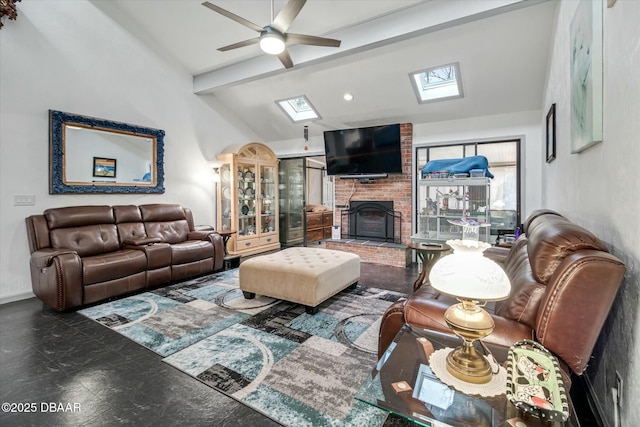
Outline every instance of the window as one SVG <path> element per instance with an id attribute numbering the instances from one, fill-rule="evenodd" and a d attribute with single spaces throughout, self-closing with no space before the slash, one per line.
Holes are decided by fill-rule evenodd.
<path id="1" fill-rule="evenodd" d="M 276 103 L 288 116 L 294 123 L 297 122 L 316 119 L 320 117 L 313 106 L 305 95 L 278 101 Z"/>
<path id="2" fill-rule="evenodd" d="M 441 100 L 457 98 L 463 97 L 462 88 L 460 77 L 459 63 L 445 65 L 415 72 L 410 74 L 412 84 L 419 103 L 423 103 Z"/>
<path id="3" fill-rule="evenodd" d="M 490 200 L 491 234 L 495 235 L 514 232 L 515 228 L 519 226 L 521 214 L 520 209 L 520 169 L 519 162 L 520 140 L 515 140 L 503 141 L 477 142 L 449 145 L 437 145 L 416 148 L 416 164 L 417 170 L 416 179 L 421 179 L 421 168 L 430 160 L 458 158 L 479 155 L 485 156 L 488 160 L 490 172 L 495 176 L 491 181 L 491 189 Z"/>

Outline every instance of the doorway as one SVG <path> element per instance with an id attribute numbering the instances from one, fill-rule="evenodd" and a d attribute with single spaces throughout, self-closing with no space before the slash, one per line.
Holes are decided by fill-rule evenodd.
<path id="1" fill-rule="evenodd" d="M 316 239 L 314 234 L 308 235 L 307 208 L 325 206 L 328 212 L 333 212 L 333 181 L 326 174 L 326 164 L 324 156 L 313 156 L 281 159 L 279 166 L 279 218 L 280 242 L 282 247 L 301 246 L 318 243 L 323 239 Z"/>

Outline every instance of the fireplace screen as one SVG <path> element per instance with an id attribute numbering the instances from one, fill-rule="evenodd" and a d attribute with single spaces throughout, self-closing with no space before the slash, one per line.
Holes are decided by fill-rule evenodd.
<path id="1" fill-rule="evenodd" d="M 350 203 L 350 209 L 342 212 L 343 233 L 344 237 L 351 239 L 371 240 L 387 242 L 400 242 L 400 235 L 396 236 L 396 230 L 399 234 L 400 224 L 400 214 L 394 211 L 393 201 L 355 201 Z M 348 225 L 345 229 L 345 218 Z"/>

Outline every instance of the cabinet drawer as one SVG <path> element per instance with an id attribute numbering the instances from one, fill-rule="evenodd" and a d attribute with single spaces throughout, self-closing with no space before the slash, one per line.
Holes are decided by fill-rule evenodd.
<path id="1" fill-rule="evenodd" d="M 279 242 L 279 238 L 277 235 L 273 234 L 268 236 L 260 237 L 259 242 L 260 246 L 266 245 L 270 245 Z"/>
<path id="2" fill-rule="evenodd" d="M 333 224 L 333 212 L 324 212 L 322 218 L 324 227 L 325 226 L 332 226 Z"/>
<path id="3" fill-rule="evenodd" d="M 307 229 L 311 229 L 319 227 L 322 227 L 322 216 L 323 215 L 314 213 L 312 214 L 307 214 Z"/>
<path id="4" fill-rule="evenodd" d="M 300 228 L 296 228 L 294 229 L 290 229 L 289 232 L 289 238 L 293 240 L 294 239 L 301 239 L 303 236 L 303 230 Z"/>
<path id="5" fill-rule="evenodd" d="M 239 239 L 237 240 L 236 245 L 237 246 L 236 250 L 238 251 L 242 251 L 251 248 L 259 246 L 260 242 L 260 239 L 256 237 L 257 238 Z"/>
<path id="6" fill-rule="evenodd" d="M 323 238 L 323 229 L 319 228 L 321 229 L 309 230 L 307 232 L 307 242 L 311 242 L 324 239 Z"/>

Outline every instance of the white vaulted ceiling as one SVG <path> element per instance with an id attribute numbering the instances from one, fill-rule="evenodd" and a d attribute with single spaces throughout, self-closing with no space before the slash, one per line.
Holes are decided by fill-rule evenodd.
<path id="1" fill-rule="evenodd" d="M 162 1 L 114 0 L 108 2 L 94 1 L 96 5 L 166 59 L 194 76 L 194 92 L 197 96 L 214 97 L 265 142 L 299 138 L 304 124 L 293 124 L 273 101 L 305 94 L 323 118 L 308 124 L 310 136 L 320 135 L 324 130 L 399 122 L 421 123 L 540 109 L 555 14 L 555 2 L 532 0 L 390 0 L 308 0 L 288 31 L 343 40 L 340 48 L 293 46 L 290 51 L 295 67 L 286 70 L 277 59 L 261 52 L 257 45 L 220 53 L 216 48 L 258 36 L 255 32 L 202 6 L 200 0 L 166 0 Z M 464 98 L 424 104 L 417 103 L 408 73 L 457 61 L 461 69 Z M 270 2 L 265 0 L 242 1 L 208 0 L 220 7 L 262 26 L 270 23 Z M 342 97 L 345 92 L 352 92 L 354 100 L 346 103 Z M 274 2 L 276 15 L 286 2 L 279 0 Z"/>

